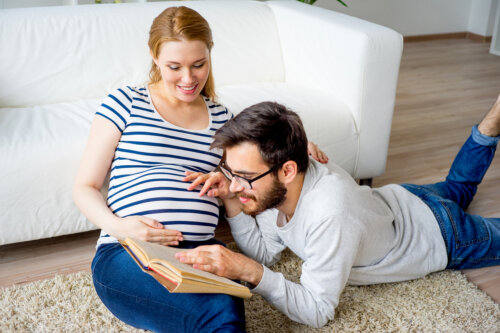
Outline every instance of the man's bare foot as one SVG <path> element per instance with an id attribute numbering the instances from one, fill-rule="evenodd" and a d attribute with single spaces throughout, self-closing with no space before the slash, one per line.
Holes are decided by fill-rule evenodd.
<path id="1" fill-rule="evenodd" d="M 492 137 L 496 137 L 500 135 L 500 95 L 499 95 L 494 105 L 479 124 L 478 129 L 481 134 L 486 135 Z"/>

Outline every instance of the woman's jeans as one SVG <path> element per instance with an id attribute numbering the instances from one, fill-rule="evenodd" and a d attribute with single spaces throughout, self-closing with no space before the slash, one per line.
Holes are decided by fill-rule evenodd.
<path id="1" fill-rule="evenodd" d="M 119 243 L 99 245 L 92 263 L 92 270 L 93 282 L 98 295 L 104 304 L 117 318 L 130 325 L 139 328 L 159 332 L 245 332 L 244 304 L 242 299 L 223 294 L 187 294 L 171 293 L 148 274 L 144 273 Z M 213 239 L 205 242 L 198 242 L 182 241 L 178 247 L 187 248 L 193 248 L 199 245 L 223 244 Z"/>
<path id="2" fill-rule="evenodd" d="M 477 126 L 473 126 L 471 135 L 462 147 L 455 159 L 445 181 L 435 184 L 423 185 L 403 184 L 402 186 L 412 193 L 416 195 L 427 204 L 435 215 L 447 248 L 448 258 L 448 268 L 456 269 L 475 268 L 487 266 L 500 265 L 500 218 L 489 218 L 468 214 L 464 212 L 472 200 L 494 156 L 499 137 L 494 138 L 483 135 L 478 131 Z"/>

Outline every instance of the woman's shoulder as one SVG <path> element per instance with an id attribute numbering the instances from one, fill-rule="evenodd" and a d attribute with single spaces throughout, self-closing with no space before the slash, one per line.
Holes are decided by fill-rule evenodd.
<path id="1" fill-rule="evenodd" d="M 112 91 L 111 92 L 108 96 L 123 97 L 127 99 L 132 103 L 134 99 L 139 98 L 139 99 L 144 98 L 148 98 L 148 91 L 146 87 L 144 85 L 136 86 L 126 85 L 128 86 L 123 86 L 116 89 Z"/>
<path id="2" fill-rule="evenodd" d="M 225 120 L 226 121 L 232 118 L 232 114 L 228 109 L 227 107 L 217 101 L 214 101 L 207 97 L 203 96 L 202 96 L 212 117 L 221 118 L 221 120 Z"/>
<path id="3" fill-rule="evenodd" d="M 127 90 L 128 93 L 132 95 L 137 95 L 145 97 L 149 96 L 148 95 L 148 90 L 145 85 L 132 86 L 128 85 L 130 86 L 125 86 L 123 89 Z"/>
<path id="4" fill-rule="evenodd" d="M 111 91 L 104 99 L 97 112 L 99 114 L 109 118 L 119 117 L 124 126 L 134 107 L 150 104 L 149 101 L 148 92 L 145 86 L 122 86 Z M 123 130 L 123 126 L 117 126 L 122 130 Z"/>

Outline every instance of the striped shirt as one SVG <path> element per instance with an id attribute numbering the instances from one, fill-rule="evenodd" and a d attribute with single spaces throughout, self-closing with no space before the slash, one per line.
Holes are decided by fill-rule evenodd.
<path id="1" fill-rule="evenodd" d="M 223 106 L 215 103 L 204 97 L 209 116 L 209 126 L 203 130 L 190 130 L 176 126 L 163 119 L 153 106 L 147 87 L 126 87 L 118 89 L 108 96 L 95 114 L 110 120 L 122 132 L 111 167 L 110 179 L 107 203 L 113 213 L 121 218 L 134 215 L 150 217 L 162 223 L 165 228 L 179 230 L 185 240 L 206 240 L 212 238 L 218 222 L 219 210 L 217 199 L 198 196 L 200 187 L 196 190 L 188 191 L 189 182 L 184 182 L 185 171 L 211 172 L 216 168 L 222 156 L 222 151 L 209 149 L 214 132 L 230 119 L 233 115 Z M 102 231 L 98 244 L 117 242 L 115 238 Z"/>

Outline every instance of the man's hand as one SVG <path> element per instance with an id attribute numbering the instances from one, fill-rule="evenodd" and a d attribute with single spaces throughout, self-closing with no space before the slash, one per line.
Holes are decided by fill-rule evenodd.
<path id="1" fill-rule="evenodd" d="M 207 174 L 198 172 L 194 172 L 186 171 L 186 177 L 182 180 L 186 181 L 190 181 L 193 183 L 186 189 L 191 190 L 195 189 L 198 185 L 204 184 L 200 192 L 200 196 L 206 195 L 210 197 L 218 197 L 221 199 L 229 199 L 234 198 L 234 194 L 230 192 L 229 188 L 230 184 L 224 175 L 220 172 L 211 172 Z"/>
<path id="2" fill-rule="evenodd" d="M 176 253 L 176 257 L 181 263 L 192 264 L 194 268 L 198 269 L 231 279 L 235 279 L 248 282 L 254 285 L 258 285 L 261 280 L 263 273 L 263 268 L 261 264 L 239 253 L 234 252 L 220 245 L 207 245 L 198 247 L 189 251 Z"/>

